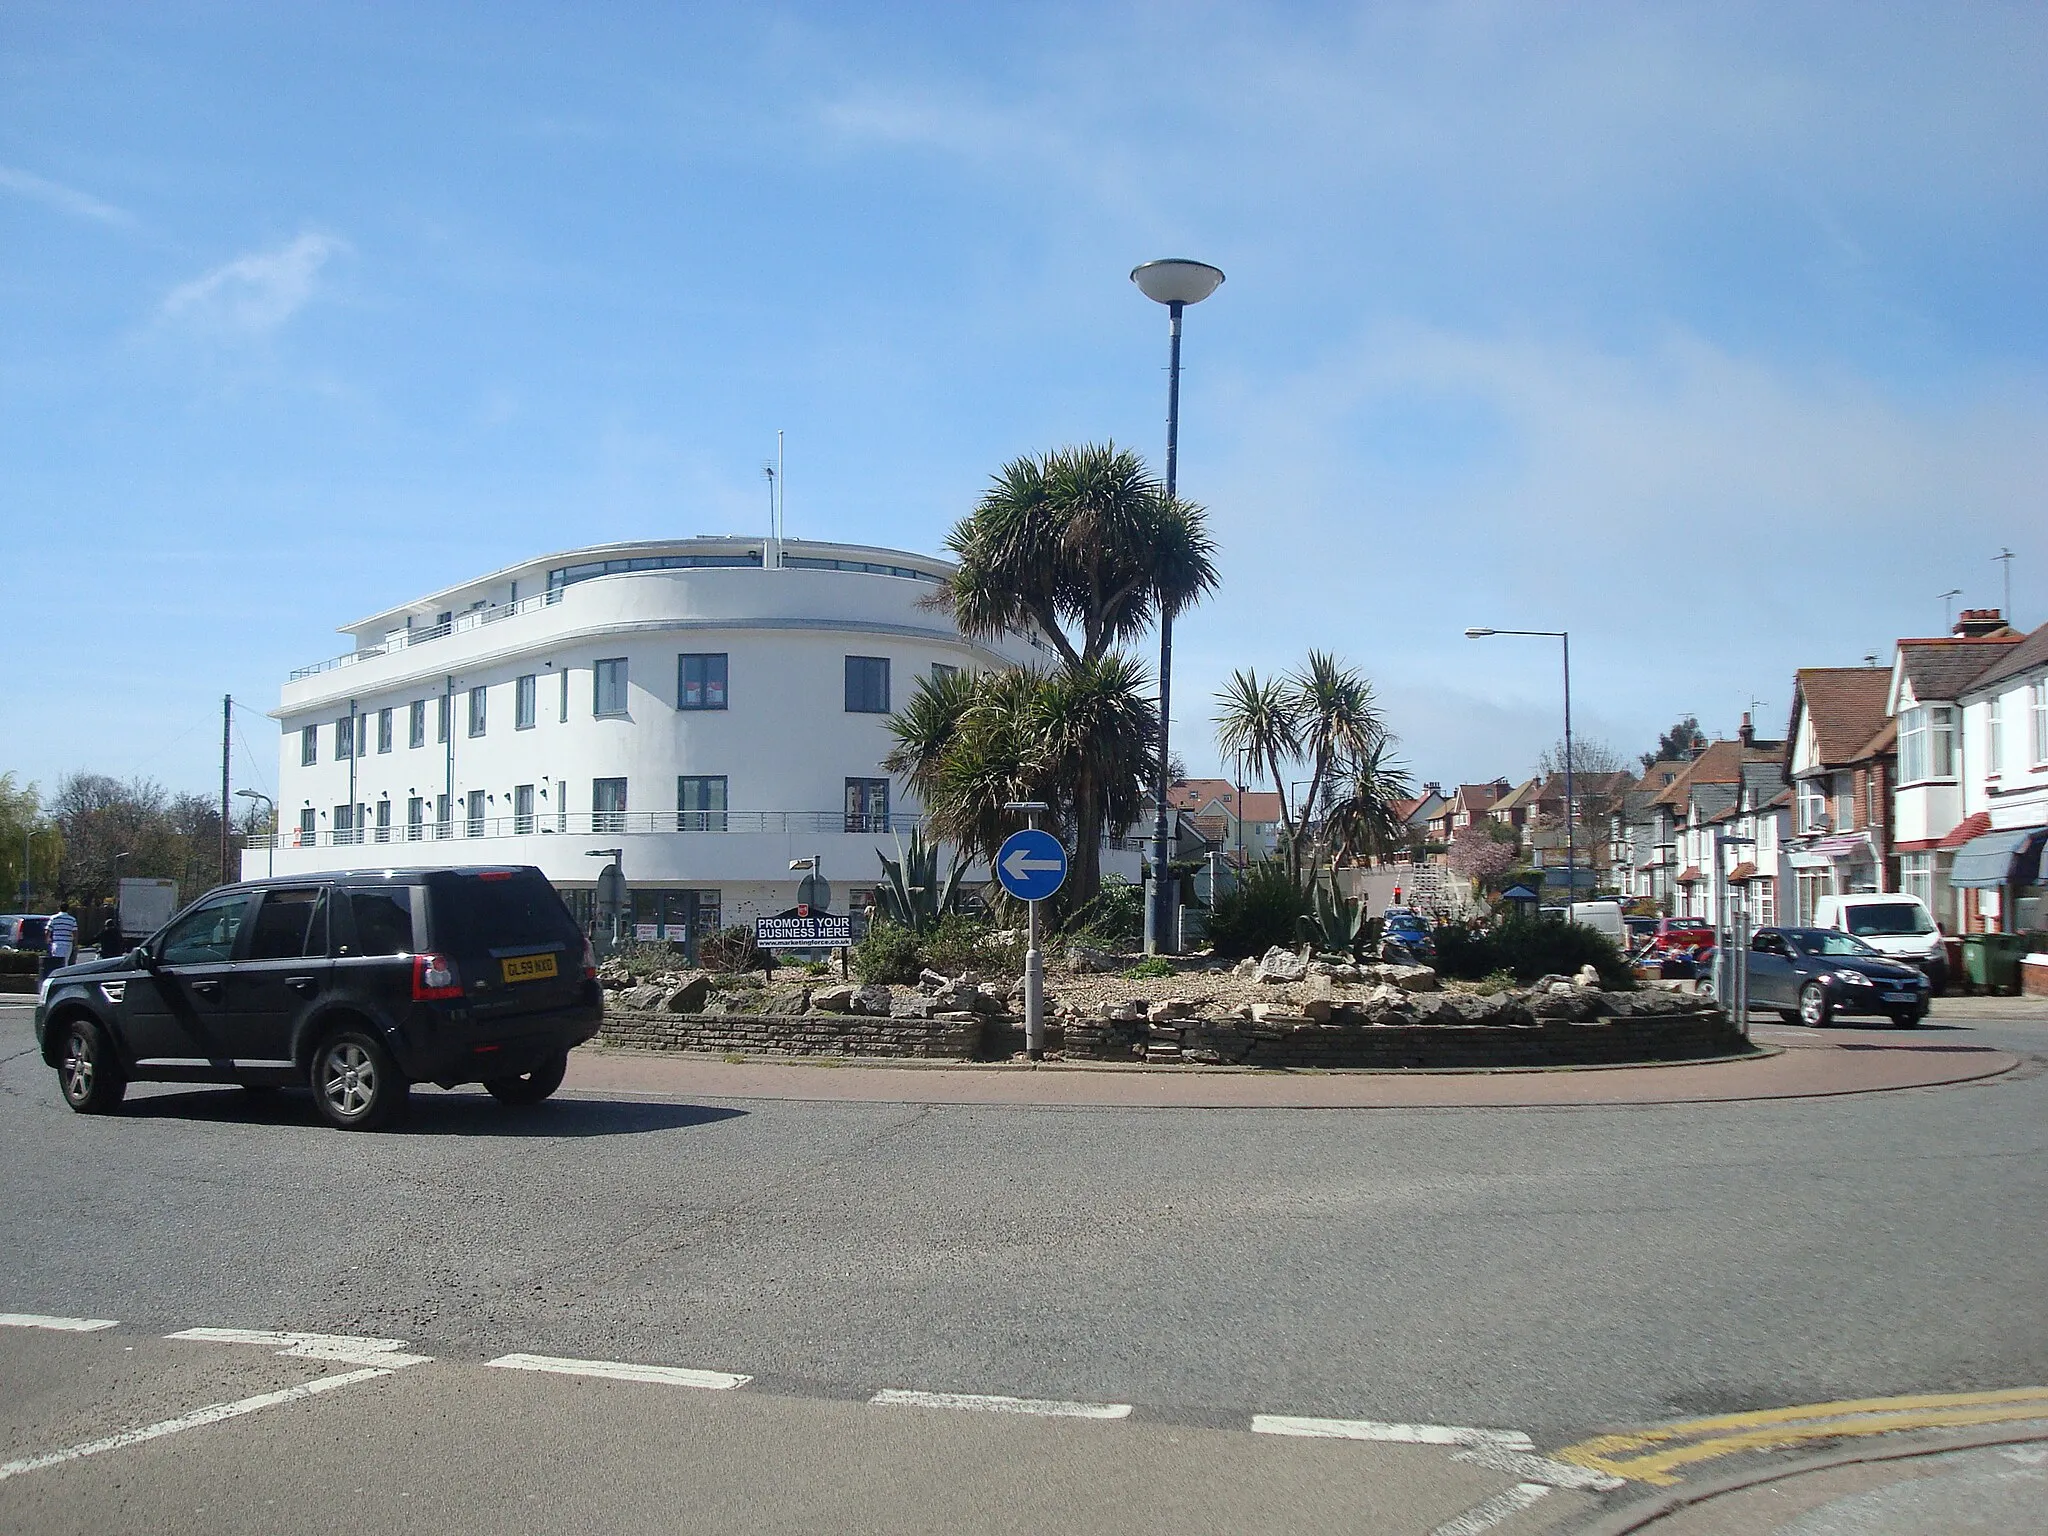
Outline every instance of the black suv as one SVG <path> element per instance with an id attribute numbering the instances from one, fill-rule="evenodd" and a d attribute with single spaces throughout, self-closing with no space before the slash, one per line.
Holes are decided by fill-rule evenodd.
<path id="1" fill-rule="evenodd" d="M 603 1012 L 591 948 L 556 891 L 535 867 L 477 867 L 342 873 L 246 882 L 209 892 L 128 954 L 63 968 L 45 979 L 34 1022 L 43 1059 L 57 1070 L 66 1102 L 82 1113 L 116 1108 L 130 1080 L 239 1084 L 255 1090 L 305 1083 L 328 1121 L 348 1130 L 386 1125 L 404 1112 L 411 1082 L 480 1083 L 506 1103 L 531 1104 L 550 1096 L 564 1077 L 568 1051 L 597 1033 Z"/>

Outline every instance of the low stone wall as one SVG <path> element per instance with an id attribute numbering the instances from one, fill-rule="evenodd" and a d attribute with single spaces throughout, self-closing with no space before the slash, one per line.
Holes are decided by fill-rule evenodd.
<path id="1" fill-rule="evenodd" d="M 701 1015 L 627 1009 L 609 1000 L 601 1035 L 606 1045 L 716 1055 L 820 1055 L 844 1057 L 974 1059 L 982 1048 L 982 1020 L 972 1015 L 931 1019 L 811 1013 L 798 1016 L 736 1013 Z"/>
<path id="2" fill-rule="evenodd" d="M 1283 1068 L 1351 1068 L 1384 1069 L 1576 1066 L 1693 1060 L 1739 1054 L 1752 1049 L 1721 1010 L 1588 1020 L 1541 1019 L 1519 1024 L 1372 1024 L 1349 1022 L 1188 1020 L 1175 1027 L 1146 1026 L 1148 1035 L 1177 1034 L 1178 1039 L 1144 1040 L 1143 1057 Z M 1069 1027 L 1065 1054 L 1070 1059 L 1134 1059 L 1136 1046 L 1107 1027 L 1101 1031 Z"/>
<path id="3" fill-rule="evenodd" d="M 1138 1021 L 1072 1021 L 1047 1028 L 1047 1048 L 1069 1060 L 1250 1065 L 1279 1068 L 1382 1069 L 1576 1066 L 1695 1060 L 1741 1054 L 1752 1048 L 1718 1008 L 1588 1020 L 1542 1019 L 1513 1024 L 1373 1024 L 1355 1021 L 1184 1019 L 1161 1025 Z M 693 1015 L 628 1009 L 608 1007 L 602 1038 L 612 1046 L 726 1056 L 833 1056 L 889 1059 L 1006 1060 L 1024 1048 L 1021 1022 L 955 1014 L 938 1018 L 749 1014 Z"/>

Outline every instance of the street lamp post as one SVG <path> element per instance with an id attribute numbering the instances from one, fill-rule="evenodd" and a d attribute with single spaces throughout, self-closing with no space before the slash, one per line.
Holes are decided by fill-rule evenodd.
<path id="1" fill-rule="evenodd" d="M 250 788 L 235 790 L 235 797 L 261 801 L 269 808 L 272 827 L 268 846 L 267 875 L 274 875 L 274 858 L 278 827 L 276 803 L 270 797 Z"/>
<path id="2" fill-rule="evenodd" d="M 1183 308 L 1206 298 L 1224 281 L 1223 271 L 1207 264 L 1183 259 L 1164 259 L 1141 264 L 1129 274 L 1147 298 L 1168 306 L 1170 319 L 1169 403 L 1164 490 L 1169 503 L 1176 497 L 1178 420 Z M 1174 930 L 1174 889 L 1169 869 L 1168 744 L 1170 721 L 1170 688 L 1172 613 L 1163 608 L 1160 616 L 1159 731 L 1152 883 L 1146 904 L 1144 947 L 1147 954 L 1177 952 Z"/>
<path id="3" fill-rule="evenodd" d="M 1564 735 L 1567 849 L 1567 883 L 1566 914 L 1569 919 L 1572 905 L 1576 900 L 1575 804 L 1571 717 L 1569 637 L 1566 631 L 1538 631 L 1473 627 L 1465 630 L 1468 640 L 1500 635 L 1560 638 L 1563 650 Z"/>

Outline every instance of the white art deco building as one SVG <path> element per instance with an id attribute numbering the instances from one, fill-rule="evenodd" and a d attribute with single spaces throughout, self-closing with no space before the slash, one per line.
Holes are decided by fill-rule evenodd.
<path id="1" fill-rule="evenodd" d="M 892 744 L 886 719 L 934 671 L 1015 666 L 1046 656 L 1037 637 L 984 645 L 963 639 L 947 615 L 925 605 L 951 568 L 932 557 L 853 545 L 724 537 L 597 546 L 531 560 L 344 626 L 353 650 L 290 676 L 275 714 L 283 730 L 276 847 L 259 838 L 244 856 L 244 875 L 403 865 L 518 863 L 538 865 L 584 916 L 613 849 L 630 893 L 630 923 L 639 936 L 689 942 L 716 927 L 787 909 L 797 899 L 792 860 L 818 858 L 838 911 L 859 906 L 919 816 L 881 764 Z M 1137 876 L 1136 850 L 1106 854 L 1106 868 Z"/>

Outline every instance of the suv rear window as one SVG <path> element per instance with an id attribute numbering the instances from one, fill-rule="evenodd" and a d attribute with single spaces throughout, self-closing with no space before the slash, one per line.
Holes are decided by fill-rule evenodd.
<path id="1" fill-rule="evenodd" d="M 557 893 L 544 877 L 532 871 L 486 872 L 479 874 L 451 874 L 430 876 L 435 947 L 470 953 L 566 945 L 576 937 L 575 923 Z"/>
<path id="2" fill-rule="evenodd" d="M 400 884 L 348 891 L 354 930 L 354 953 L 367 956 L 399 955 L 413 952 L 415 948 L 413 928 L 414 888 Z"/>

